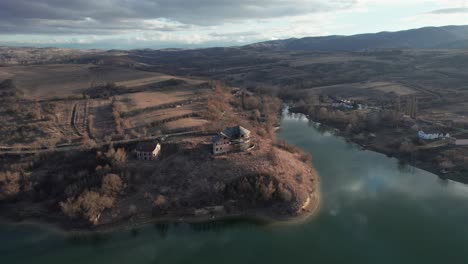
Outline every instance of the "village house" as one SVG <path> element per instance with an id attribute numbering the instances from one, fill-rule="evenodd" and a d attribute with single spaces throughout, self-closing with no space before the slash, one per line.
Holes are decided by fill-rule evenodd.
<path id="1" fill-rule="evenodd" d="M 142 160 L 156 160 L 160 154 L 161 148 L 161 144 L 158 142 L 141 142 L 137 144 L 136 153 L 137 159 Z"/>
<path id="2" fill-rule="evenodd" d="M 446 133 L 448 134 L 445 135 L 441 133 L 428 134 L 423 131 L 419 131 L 418 133 L 418 137 L 421 139 L 428 140 L 433 140 L 446 138 L 450 138 L 450 134 Z"/>
<path id="3" fill-rule="evenodd" d="M 331 104 L 333 108 L 345 109 L 349 110 L 354 109 L 354 102 L 350 100 L 340 100 Z M 362 107 L 362 106 L 363 105 L 359 106 Z M 361 109 L 360 107 L 359 109 Z"/>
<path id="4" fill-rule="evenodd" d="M 229 127 L 225 129 L 212 139 L 213 147 L 213 154 L 221 154 L 229 152 L 238 151 L 243 151 L 247 150 L 250 146 L 250 131 L 246 129 L 241 126 L 235 126 L 233 127 Z"/>

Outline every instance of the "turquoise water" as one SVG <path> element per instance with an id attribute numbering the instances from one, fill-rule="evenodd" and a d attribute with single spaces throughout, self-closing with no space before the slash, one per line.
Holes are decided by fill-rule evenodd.
<path id="1" fill-rule="evenodd" d="M 377 153 L 361 150 L 328 132 L 319 129 L 300 115 L 284 116 L 278 136 L 312 153 L 315 166 L 320 175 L 322 202 L 319 214 L 309 221 L 299 225 L 258 225 L 253 223 L 236 221 L 191 225 L 187 224 L 151 225 L 132 231 L 125 231 L 107 235 L 74 237 L 64 235 L 47 227 L 30 225 L 0 225 L 0 263 L 204 263 L 394 263 L 468 263 L 468 251 L 464 249 L 468 244 L 468 187 L 462 184 L 441 180 L 433 174 L 411 167 L 402 165 L 396 160 Z"/>

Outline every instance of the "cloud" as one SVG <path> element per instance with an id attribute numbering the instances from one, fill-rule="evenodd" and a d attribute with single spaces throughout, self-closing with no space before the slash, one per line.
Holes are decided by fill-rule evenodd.
<path id="1" fill-rule="evenodd" d="M 209 34 L 210 36 L 217 37 L 229 37 L 246 36 L 255 36 L 259 34 L 258 32 L 254 31 L 244 31 L 242 32 L 230 32 L 222 33 L 214 32 Z"/>
<path id="2" fill-rule="evenodd" d="M 0 45 L 41 45 L 66 46 L 79 45 L 89 47 L 131 48 L 136 47 L 175 47 L 226 46 L 241 45 L 261 41 L 296 37 L 373 32 L 431 25 L 456 24 L 465 23 L 467 14 L 463 7 L 466 0 L 280 0 L 86 0 L 75 1 L 59 0 L 0 0 Z"/>
<path id="3" fill-rule="evenodd" d="M 340 10 L 348 8 L 356 4 L 358 0 L 255 0 L 239 0 L 235 1 L 229 0 L 110 0 L 104 1 L 88 0 L 72 1 L 50 0 L 17 0 L 13 1 L 0 1 L 0 34 L 38 34 L 111 34 L 118 32 L 137 30 L 172 31 L 182 30 L 192 26 L 211 26 L 248 20 L 268 19 Z"/>
<path id="4" fill-rule="evenodd" d="M 468 8 L 462 7 L 458 7 L 460 8 L 450 8 L 440 9 L 429 12 L 431 14 L 454 14 L 467 13 L 468 15 Z"/>

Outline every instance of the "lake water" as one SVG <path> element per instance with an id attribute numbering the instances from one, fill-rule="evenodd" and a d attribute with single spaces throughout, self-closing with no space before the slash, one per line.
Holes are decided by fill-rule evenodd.
<path id="1" fill-rule="evenodd" d="M 70 237 L 43 226 L 0 225 L 0 257 L 1 263 L 155 263 L 383 263 L 468 263 L 468 187 L 462 184 L 440 180 L 437 176 L 415 168 L 401 165 L 398 161 L 377 153 L 362 150 L 327 132 L 322 131 L 300 115 L 284 116 L 279 136 L 313 154 L 315 166 L 320 175 L 322 202 L 319 214 L 306 223 L 295 225 L 258 225 L 247 222 L 228 222 L 190 225 L 186 224 L 150 225 L 132 232 L 128 231 L 101 236 Z"/>

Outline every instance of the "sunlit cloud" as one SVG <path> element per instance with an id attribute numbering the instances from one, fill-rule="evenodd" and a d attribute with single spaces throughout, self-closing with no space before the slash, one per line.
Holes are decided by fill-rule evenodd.
<path id="1" fill-rule="evenodd" d="M 332 35 L 347 35 L 359 33 L 397 30 L 427 26 L 439 26 L 451 24 L 462 24 L 468 21 L 467 2 L 463 0 L 309 0 L 240 0 L 236 1 L 226 0 L 117 0 L 97 1 L 93 0 L 71 1 L 41 0 L 18 0 L 14 1 L 0 1 L 0 45 L 46 45 L 82 47 L 125 48 L 200 47 L 241 45 L 261 41 L 297 37 Z"/>

